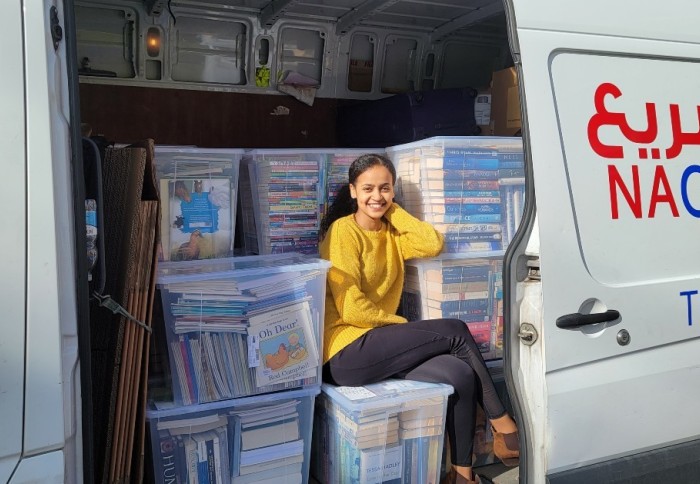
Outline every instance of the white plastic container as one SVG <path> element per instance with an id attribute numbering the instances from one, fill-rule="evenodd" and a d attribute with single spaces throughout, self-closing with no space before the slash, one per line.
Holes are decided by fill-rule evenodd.
<path id="1" fill-rule="evenodd" d="M 382 382 L 361 387 L 340 387 L 324 384 L 316 409 L 312 458 L 312 474 L 321 484 L 344 483 L 357 483 L 378 484 L 385 482 L 418 483 L 439 482 L 444 435 L 445 416 L 448 396 L 453 393 L 453 388 L 449 385 L 403 380 L 387 380 Z"/>
<path id="2" fill-rule="evenodd" d="M 319 384 L 321 380 L 321 363 L 326 273 L 331 264 L 327 261 L 297 254 L 279 254 L 198 261 L 162 263 L 159 268 L 158 282 L 162 298 L 174 399 L 178 405 L 189 405 Z"/>

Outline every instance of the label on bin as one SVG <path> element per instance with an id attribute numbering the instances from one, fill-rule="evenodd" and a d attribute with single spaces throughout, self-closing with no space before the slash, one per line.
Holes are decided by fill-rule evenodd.
<path id="1" fill-rule="evenodd" d="M 340 387 L 336 387 L 336 390 L 347 398 L 351 400 L 358 400 L 370 398 L 377 396 L 375 393 L 361 386 L 357 387 L 342 386 Z"/>
<path id="2" fill-rule="evenodd" d="M 247 338 L 248 346 L 248 360 L 249 368 L 254 368 L 260 366 L 260 360 L 259 337 L 251 335 Z"/>

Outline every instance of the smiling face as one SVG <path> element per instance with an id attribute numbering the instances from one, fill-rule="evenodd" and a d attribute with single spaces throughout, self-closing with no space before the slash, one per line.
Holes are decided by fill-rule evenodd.
<path id="1" fill-rule="evenodd" d="M 350 184 L 351 197 L 357 200 L 358 209 L 355 214 L 355 219 L 360 227 L 369 230 L 379 230 L 382 226 L 382 217 L 391 206 L 393 202 L 394 194 L 394 181 L 391 173 L 387 168 L 379 164 L 372 166 L 359 175 L 356 179 L 354 184 Z"/>

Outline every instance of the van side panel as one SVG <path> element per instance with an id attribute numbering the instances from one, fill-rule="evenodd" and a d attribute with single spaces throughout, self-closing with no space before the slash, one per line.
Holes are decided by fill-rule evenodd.
<path id="1" fill-rule="evenodd" d="M 0 285 L 0 336 L 0 420 L 0 482 L 7 482 L 18 462 L 22 448 L 22 411 L 24 404 L 25 303 L 26 223 L 26 172 L 24 92 L 24 73 L 22 39 L 21 6 L 20 2 L 7 2 L 0 17 L 0 30 L 3 34 L 3 46 L 0 50 L 0 63 L 5 71 L 0 92 L 0 143 L 3 153 L 3 187 L 0 191 L 0 226 L 3 234 L 0 255 L 2 274 Z"/>
<path id="2" fill-rule="evenodd" d="M 640 466 L 656 455 L 654 471 L 662 482 L 682 482 L 693 462 L 683 460 L 689 449 L 697 448 L 700 426 L 693 403 L 700 398 L 698 356 L 700 340 L 697 317 L 700 264 L 697 253 L 700 177 L 700 136 L 698 130 L 700 35 L 689 23 L 700 15 L 700 4 L 672 1 L 660 8 L 658 3 L 639 1 L 632 6 L 599 1 L 577 5 L 543 1 L 514 1 L 527 129 L 539 224 L 543 319 L 538 340 L 544 354 L 546 435 L 532 434 L 534 448 L 545 451 L 531 458 L 553 482 L 641 482 Z M 616 310 L 619 316 L 595 323 L 595 318 Z M 578 321 L 580 326 L 564 326 L 566 321 Z M 677 445 L 675 455 L 665 449 Z"/>
<path id="3" fill-rule="evenodd" d="M 599 34 L 630 38 L 666 40 L 682 42 L 697 42 L 699 37 L 697 28 L 698 4 L 687 0 L 668 0 L 661 3 L 652 1 L 620 2 L 611 2 L 604 0 L 592 0 L 584 2 L 562 2 L 554 0 L 529 0 L 525 2 L 516 2 L 517 29 L 523 28 L 541 30 L 551 30 L 563 32 Z"/>

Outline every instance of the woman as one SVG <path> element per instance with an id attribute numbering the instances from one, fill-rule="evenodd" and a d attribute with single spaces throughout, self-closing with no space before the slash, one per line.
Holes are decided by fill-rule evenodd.
<path id="1" fill-rule="evenodd" d="M 513 464 L 519 456 L 517 428 L 500 401 L 480 353 L 464 322 L 454 319 L 444 319 L 410 322 L 396 314 L 403 288 L 405 259 L 438 256 L 443 246 L 443 236 L 429 224 L 414 218 L 393 201 L 396 173 L 391 161 L 381 155 L 369 154 L 357 158 L 349 167 L 349 184 L 341 190 L 321 224 L 322 241 L 320 247 L 321 256 L 333 263 L 328 275 L 325 316 L 323 378 L 327 383 L 349 386 L 361 386 L 392 377 L 450 384 L 456 391 L 448 400 L 446 424 L 453 466 L 445 483 L 480 483 L 478 476 L 472 473 L 471 463 L 477 401 L 481 404 L 489 418 L 494 432 L 494 454 L 506 463 Z"/>

